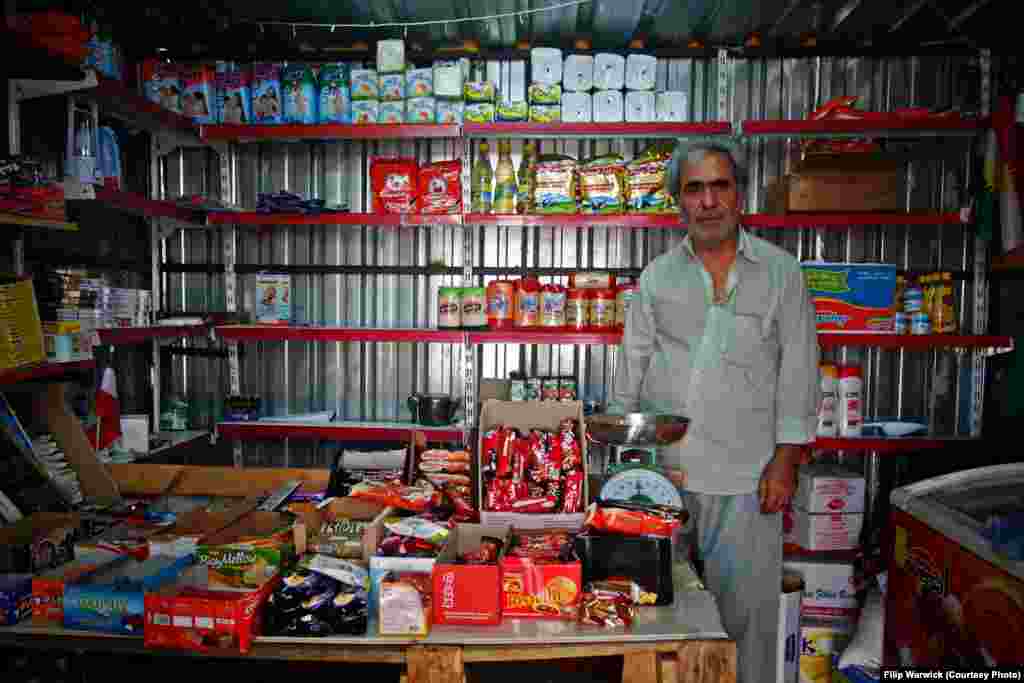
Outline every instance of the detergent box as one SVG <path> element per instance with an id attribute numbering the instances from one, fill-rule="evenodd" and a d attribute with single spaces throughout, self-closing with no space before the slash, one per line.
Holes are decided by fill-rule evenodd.
<path id="1" fill-rule="evenodd" d="M 894 333 L 894 307 L 896 287 L 896 266 L 891 264 L 804 262 L 802 266 L 805 281 L 816 310 L 817 330 L 845 333 Z"/>

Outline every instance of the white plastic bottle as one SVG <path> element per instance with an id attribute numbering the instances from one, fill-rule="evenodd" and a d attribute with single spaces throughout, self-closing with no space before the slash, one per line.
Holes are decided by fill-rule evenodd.
<path id="1" fill-rule="evenodd" d="M 862 436 L 863 414 L 863 388 L 862 371 L 860 365 L 845 365 L 839 371 L 839 432 L 841 437 L 858 437 Z"/>
<path id="2" fill-rule="evenodd" d="M 821 383 L 821 403 L 819 407 L 817 436 L 822 437 L 834 437 L 838 436 L 837 402 L 838 367 L 831 363 L 822 363 L 820 367 Z"/>

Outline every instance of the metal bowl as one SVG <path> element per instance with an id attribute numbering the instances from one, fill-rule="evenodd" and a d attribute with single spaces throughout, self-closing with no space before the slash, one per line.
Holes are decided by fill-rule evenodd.
<path id="1" fill-rule="evenodd" d="M 595 442 L 608 445 L 663 446 L 676 443 L 684 437 L 690 424 L 690 419 L 682 416 L 651 413 L 630 413 L 623 415 L 593 415 L 585 418 L 588 433 Z"/>

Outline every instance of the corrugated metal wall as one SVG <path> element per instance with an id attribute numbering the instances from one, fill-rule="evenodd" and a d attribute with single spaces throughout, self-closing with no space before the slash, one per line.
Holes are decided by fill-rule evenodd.
<path id="1" fill-rule="evenodd" d="M 301 317 L 312 323 L 382 327 L 435 326 L 438 287 L 459 282 L 462 259 L 458 227 L 403 227 L 290 226 L 271 230 L 238 229 L 238 264 L 308 266 L 310 272 L 293 276 L 293 301 Z M 731 112 L 718 116 L 715 62 L 680 59 L 659 62 L 658 88 L 689 92 L 692 120 L 743 119 L 803 118 L 812 108 L 838 95 L 857 95 L 859 107 L 881 111 L 904 106 L 967 107 L 955 59 L 822 59 L 735 61 L 730 64 Z M 243 345 L 242 392 L 259 394 L 274 415 L 334 408 L 342 419 L 387 420 L 409 418 L 404 399 L 415 390 L 458 394 L 461 347 L 441 344 L 281 342 Z M 330 204 L 347 202 L 353 211 L 369 210 L 368 168 L 371 155 L 410 155 L 422 163 L 460 156 L 461 140 L 245 144 L 231 147 L 230 162 L 240 205 L 254 207 L 258 193 L 285 190 L 320 197 Z M 679 231 L 616 229 L 511 228 L 490 226 L 474 229 L 474 271 L 484 283 L 498 276 L 540 273 L 542 281 L 566 283 L 570 269 L 621 269 L 632 274 L 683 239 Z M 973 246 L 961 227 L 903 227 L 835 231 L 761 231 L 761 235 L 786 247 L 801 259 L 888 261 L 914 273 L 940 268 L 953 271 L 960 284 L 957 301 L 964 331 L 970 330 L 969 267 Z M 826 356 L 865 363 L 868 414 L 872 417 L 931 416 L 939 433 L 953 433 L 967 419 L 955 397 L 962 393 L 961 365 L 954 354 L 849 349 Z M 613 372 L 614 349 L 605 347 L 491 345 L 478 348 L 480 377 L 506 377 L 511 370 L 524 370 L 533 375 L 577 375 L 584 398 L 603 401 Z M 970 141 L 944 138 L 939 144 L 916 144 L 916 154 L 932 158 L 910 164 L 906 202 L 910 209 L 956 209 L 964 203 Z M 165 311 L 224 310 L 222 273 L 165 273 Z M 172 367 L 173 390 L 216 407 L 227 387 L 226 361 L 178 357 Z M 787 171 L 790 148 L 781 139 L 750 140 L 749 211 L 764 207 L 764 188 Z M 197 151 L 181 151 L 164 160 L 165 195 L 217 190 L 210 155 Z M 164 263 L 220 264 L 226 230 L 186 230 L 165 241 Z M 630 158 L 644 147 L 640 141 L 604 140 L 540 140 L 539 151 L 585 158 L 612 150 Z M 247 444 L 247 463 L 281 464 L 285 448 L 280 444 Z M 287 459 L 293 465 L 323 463 L 323 451 L 309 442 L 292 442 Z M 253 275 L 238 276 L 241 309 L 252 310 Z M 489 64 L 486 72 L 507 79 L 507 64 Z M 445 276 L 427 272 L 438 261 L 451 270 Z M 360 266 L 385 269 L 386 273 L 352 272 Z M 513 157 L 518 168 L 521 143 L 513 142 Z"/>

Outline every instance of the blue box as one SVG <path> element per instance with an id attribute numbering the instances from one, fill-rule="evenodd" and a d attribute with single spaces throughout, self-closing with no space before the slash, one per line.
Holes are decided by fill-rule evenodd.
<path id="1" fill-rule="evenodd" d="M 0 574 L 0 626 L 13 625 L 32 614 L 32 574 Z"/>
<path id="2" fill-rule="evenodd" d="M 874 263 L 840 263 L 806 262 L 801 265 L 808 291 L 815 305 L 817 329 L 823 331 L 846 333 L 895 333 L 894 310 L 897 270 L 895 265 Z"/>
<path id="3" fill-rule="evenodd" d="M 63 623 L 66 628 L 106 632 L 118 634 L 143 636 L 144 619 L 144 597 L 146 593 L 155 591 L 177 579 L 180 574 L 194 563 L 194 554 L 178 558 L 153 557 L 141 562 L 128 556 L 112 564 L 82 576 L 65 587 Z"/>

